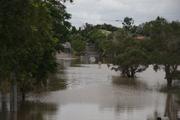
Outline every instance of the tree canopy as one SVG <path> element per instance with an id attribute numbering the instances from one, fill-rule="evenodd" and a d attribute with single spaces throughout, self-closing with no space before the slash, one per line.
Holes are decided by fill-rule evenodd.
<path id="1" fill-rule="evenodd" d="M 144 34 L 145 34 L 150 37 L 149 41 L 147 41 L 147 49 L 151 58 L 151 64 L 155 64 L 155 66 L 162 66 L 163 64 L 163 68 L 166 74 L 165 79 L 167 79 L 168 85 L 169 86 L 171 86 L 172 85 L 172 81 L 176 79 L 177 77 L 178 69 L 177 68 L 180 63 L 180 40 L 180 23 L 175 21 L 169 22 L 166 19 L 159 17 L 156 18 L 158 19 L 145 23 L 144 28 Z M 159 67 L 154 67 L 157 68 L 161 68 Z"/>
<path id="2" fill-rule="evenodd" d="M 61 39 L 64 39 L 60 36 L 64 36 L 68 32 L 64 28 L 71 27 L 66 20 L 70 18 L 70 14 L 66 13 L 65 8 L 61 2 L 62 1 L 52 0 L 43 1 L 39 0 L 15 0 L 9 1 L 5 0 L 1 0 L 0 3 L 0 48 L 1 46 L 0 55 L 0 79 L 7 79 L 14 82 L 17 82 L 19 90 L 24 94 L 28 91 L 33 89 L 37 86 L 40 87 L 45 85 L 49 74 L 55 72 L 57 65 L 55 55 L 56 51 L 56 47 Z"/>
<path id="3" fill-rule="evenodd" d="M 117 70 L 115 71 L 120 70 L 123 76 L 130 77 L 135 77 L 135 75 L 137 72 L 141 72 L 145 70 L 148 66 L 147 62 L 148 58 L 146 54 L 146 51 L 143 49 L 142 44 L 143 41 L 140 41 L 130 35 L 129 34 L 126 30 L 122 29 L 120 29 L 116 32 L 114 32 L 111 36 L 113 37 L 109 38 L 113 41 L 114 46 L 113 61 L 114 66 L 115 65 L 117 65 L 117 67 L 113 67 L 112 69 Z"/>

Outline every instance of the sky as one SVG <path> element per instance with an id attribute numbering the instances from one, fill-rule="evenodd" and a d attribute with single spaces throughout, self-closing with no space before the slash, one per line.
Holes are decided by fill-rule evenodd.
<path id="1" fill-rule="evenodd" d="M 101 24 L 105 23 L 110 24 L 117 26 L 121 26 L 122 24 L 121 20 L 122 21 L 126 16 L 128 17 L 132 17 L 134 20 L 136 25 L 140 24 L 144 22 L 152 20 L 159 16 L 163 17 L 170 21 L 175 20 L 180 20 L 180 0 L 74 0 L 74 2 L 72 3 L 66 3 L 67 9 L 67 10 L 70 14 L 71 12 L 72 18 L 70 21 L 74 26 L 79 27 L 83 26 L 85 23 L 96 24 Z"/>

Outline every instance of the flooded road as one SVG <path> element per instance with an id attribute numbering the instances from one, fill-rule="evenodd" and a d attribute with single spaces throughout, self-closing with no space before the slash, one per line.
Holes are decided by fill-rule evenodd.
<path id="1" fill-rule="evenodd" d="M 163 79 L 164 75 L 163 71 L 154 72 L 150 66 L 144 73 L 138 74 L 136 80 L 130 79 L 126 79 L 119 77 L 120 73 L 112 71 L 104 63 L 100 66 L 97 64 L 78 64 L 71 66 L 68 62 L 63 63 L 67 66 L 64 70 L 60 70 L 56 76 L 57 80 L 63 80 L 65 86 L 63 90 L 55 90 L 52 92 L 47 92 L 39 94 L 33 95 L 28 96 L 28 102 L 19 105 L 19 109 L 18 112 L 13 114 L 1 109 L 0 116 L 0 120 L 155 120 L 154 118 L 157 116 L 168 116 L 176 114 L 177 111 L 173 111 L 174 109 L 172 104 L 174 104 L 173 100 L 173 96 L 165 93 L 158 92 L 158 89 L 162 86 L 167 82 Z M 3 103 L 2 105 L 2 101 L 0 107 L 3 108 Z M 177 118 L 172 118 L 174 120 Z M 8 108 L 8 104 L 6 107 Z"/>

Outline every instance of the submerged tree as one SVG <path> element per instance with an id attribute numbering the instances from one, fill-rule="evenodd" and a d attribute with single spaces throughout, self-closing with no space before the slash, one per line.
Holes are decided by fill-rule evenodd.
<path id="1" fill-rule="evenodd" d="M 155 69 L 162 68 L 164 69 L 165 73 L 165 78 L 167 81 L 167 86 L 169 87 L 173 86 L 172 85 L 173 80 L 178 79 L 179 73 L 177 68 L 180 63 L 180 24 L 179 22 L 175 22 L 169 23 L 166 19 L 159 17 L 157 17 L 157 19 L 153 21 L 147 22 L 144 26 L 144 34 L 145 34 L 151 38 L 148 42 L 148 44 L 147 49 L 151 56 L 151 64 L 155 64 Z M 159 66 L 163 66 L 164 67 L 159 67 Z"/>
<path id="2" fill-rule="evenodd" d="M 113 55 L 114 53 L 114 60 L 113 64 L 118 66 L 116 67 L 111 68 L 115 70 L 120 70 L 122 74 L 122 76 L 128 77 L 132 77 L 133 78 L 137 72 L 141 72 L 145 70 L 148 66 L 147 61 L 148 58 L 145 51 L 142 47 L 141 45 L 143 41 L 140 41 L 133 37 L 129 36 L 127 32 L 125 30 L 121 29 L 114 33 L 113 32 L 112 38 L 111 38 L 114 44 L 114 50 L 115 48 Z"/>
<path id="3" fill-rule="evenodd" d="M 136 36 L 136 26 L 134 25 L 134 21 L 132 18 L 126 17 L 124 20 L 123 24 L 123 28 L 111 34 L 109 38 L 110 38 L 114 45 L 113 50 L 114 48 L 113 57 L 114 59 L 113 64 L 118 66 L 117 67 L 113 67 L 112 69 L 121 71 L 122 76 L 128 77 L 132 77 L 133 78 L 137 72 L 141 72 L 145 70 L 148 66 L 147 62 L 148 58 L 147 54 L 146 56 L 146 51 L 143 47 L 144 39 L 142 40 L 137 39 Z"/>
<path id="4" fill-rule="evenodd" d="M 45 87 L 49 73 L 55 73 L 57 65 L 55 55 L 56 51 L 56 47 L 58 42 L 56 38 L 55 33 L 57 34 L 57 31 L 54 31 L 53 27 L 54 25 L 55 17 L 51 15 L 50 8 L 46 5 L 50 3 L 55 4 L 60 1 L 53 0 L 49 1 L 33 0 L 12 0 L 14 1 L 1 0 L 0 3 L 0 48 L 1 46 L 0 55 L 0 78 L 5 80 L 9 80 L 12 86 L 12 99 L 13 103 L 17 104 L 17 92 L 17 88 L 22 94 L 22 98 L 25 99 L 25 95 L 26 93 L 35 89 Z M 67 18 L 62 15 L 60 18 L 56 18 L 59 22 Z M 13 111 L 17 109 L 17 105 L 12 108 Z"/>

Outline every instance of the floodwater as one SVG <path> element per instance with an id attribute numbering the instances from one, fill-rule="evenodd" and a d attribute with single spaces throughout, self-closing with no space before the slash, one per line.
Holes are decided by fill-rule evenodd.
<path id="1" fill-rule="evenodd" d="M 104 63 L 100 66 L 97 64 L 75 64 L 71 65 L 71 61 L 63 61 L 64 69 L 59 70 L 58 74 L 55 76 L 57 84 L 53 83 L 56 87 L 52 91 L 36 94 L 32 94 L 28 96 L 28 101 L 24 103 L 19 104 L 17 113 L 12 113 L 8 112 L 8 104 L 1 102 L 0 107 L 0 120 L 154 120 L 158 116 L 168 116 L 172 120 L 176 120 L 178 115 L 177 106 L 174 101 L 174 95 L 159 92 L 158 89 L 165 85 L 164 75 L 163 71 L 155 72 L 153 71 L 152 67 L 148 68 L 144 73 L 138 74 L 136 79 L 126 79 L 119 77 L 120 73 L 112 71 Z M 62 89 L 57 87 L 59 83 L 63 83 Z"/>

